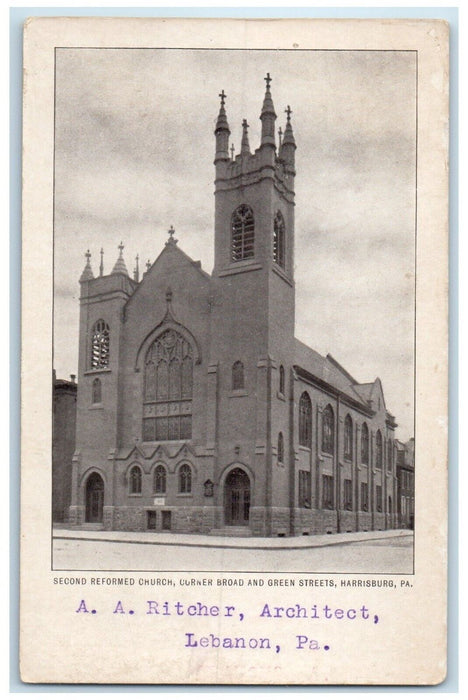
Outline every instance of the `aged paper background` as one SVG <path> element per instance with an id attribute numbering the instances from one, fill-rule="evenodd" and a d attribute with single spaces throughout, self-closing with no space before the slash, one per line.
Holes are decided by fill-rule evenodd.
<path id="1" fill-rule="evenodd" d="M 123 683 L 320 684 L 431 684 L 443 681 L 446 666 L 447 380 L 447 249 L 448 27 L 443 21 L 291 20 L 160 20 L 45 18 L 30 20 L 25 29 L 24 76 L 22 381 L 21 652 L 21 676 L 27 682 Z M 340 589 L 339 580 L 351 577 L 345 573 L 325 577 L 337 580 L 337 588 L 268 587 L 274 573 L 264 575 L 264 588 L 217 586 L 215 573 L 213 586 L 203 589 L 178 588 L 111 587 L 54 585 L 50 553 L 52 308 L 53 296 L 54 48 L 79 46 L 263 49 L 294 48 L 417 51 L 418 115 L 416 334 L 416 518 L 414 575 L 402 577 L 411 584 L 400 588 L 401 576 L 393 576 L 397 588 Z M 221 618 L 191 624 L 196 632 L 271 638 L 281 646 L 281 652 L 252 650 L 186 649 L 183 644 L 188 622 L 184 617 L 168 616 L 169 622 L 142 615 L 112 615 L 119 599 L 144 612 L 146 599 L 163 599 L 234 606 L 245 615 L 242 624 Z M 329 605 L 338 609 L 364 606 L 379 617 L 379 625 L 322 620 L 311 632 L 310 620 L 265 620 L 258 616 L 264 605 Z M 317 637 L 329 650 L 295 650 L 295 635 Z M 103 614 L 82 616 L 75 612 L 83 598 Z M 299 578 L 294 573 L 282 579 Z"/>

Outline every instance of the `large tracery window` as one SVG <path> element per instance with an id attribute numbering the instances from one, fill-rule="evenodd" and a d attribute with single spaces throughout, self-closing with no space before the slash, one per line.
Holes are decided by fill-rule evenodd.
<path id="1" fill-rule="evenodd" d="M 285 266 L 285 228 L 284 219 L 280 211 L 278 211 L 275 216 L 274 222 L 273 243 L 273 259 L 275 263 L 284 268 Z"/>
<path id="2" fill-rule="evenodd" d="M 171 329 L 166 331 L 155 340 L 148 350 L 145 363 L 143 437 L 144 441 L 183 440 L 192 438 L 192 403 L 193 381 L 193 352 L 190 343 L 177 332 Z"/>
<path id="3" fill-rule="evenodd" d="M 231 223 L 231 257 L 232 261 L 238 261 L 254 257 L 254 243 L 255 231 L 253 211 L 248 205 L 242 205 L 235 210 L 232 216 Z"/>
<path id="4" fill-rule="evenodd" d="M 98 369 L 108 367 L 109 363 L 109 353 L 110 337 L 109 326 L 104 320 L 100 319 L 94 325 L 92 330 L 91 345 L 91 369 Z"/>

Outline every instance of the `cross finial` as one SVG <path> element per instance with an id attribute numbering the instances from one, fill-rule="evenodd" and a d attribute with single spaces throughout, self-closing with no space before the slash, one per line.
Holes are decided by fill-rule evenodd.
<path id="1" fill-rule="evenodd" d="M 225 100 L 227 96 L 224 91 L 224 88 L 219 95 L 219 96 L 221 99 L 221 106 L 224 106 L 225 102 Z"/>
<path id="2" fill-rule="evenodd" d="M 267 92 L 270 88 L 270 83 L 272 82 L 272 78 L 270 76 L 269 71 L 264 79 L 266 82 L 266 86 Z"/>
<path id="3" fill-rule="evenodd" d="M 287 121 L 290 122 L 292 111 L 289 104 L 285 110 L 286 115 L 287 113 Z"/>
<path id="4" fill-rule="evenodd" d="M 246 119 L 244 118 L 242 122 L 242 125 L 244 129 L 247 129 L 249 126 Z"/>
<path id="5" fill-rule="evenodd" d="M 120 255 L 122 255 L 124 247 L 123 242 L 121 240 L 119 247 L 118 245 L 118 249 L 120 250 Z"/>
<path id="6" fill-rule="evenodd" d="M 231 160 L 234 160 L 234 154 L 235 148 L 233 144 L 232 144 L 230 149 L 231 153 Z"/>
<path id="7" fill-rule="evenodd" d="M 87 258 L 87 262 L 89 265 L 91 257 L 91 253 L 90 253 L 89 249 L 88 249 L 85 254 L 86 260 Z"/>
<path id="8" fill-rule="evenodd" d="M 171 244 L 176 244 L 178 239 L 174 238 L 175 230 L 172 224 L 171 225 L 168 231 L 169 235 L 169 239 L 167 240 L 166 245 Z"/>

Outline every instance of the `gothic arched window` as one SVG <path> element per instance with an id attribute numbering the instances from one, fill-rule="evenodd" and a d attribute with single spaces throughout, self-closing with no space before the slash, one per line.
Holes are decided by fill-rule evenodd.
<path id="1" fill-rule="evenodd" d="M 104 320 L 100 319 L 93 326 L 91 338 L 91 369 L 98 369 L 108 367 L 109 363 L 110 335 L 109 326 Z"/>
<path id="2" fill-rule="evenodd" d="M 190 465 L 185 464 L 180 467 L 179 472 L 179 493 L 191 493 L 192 489 L 192 471 Z"/>
<path id="3" fill-rule="evenodd" d="M 334 454 L 334 413 L 332 408 L 329 404 L 323 411 L 322 418 L 322 451 L 330 454 Z"/>
<path id="4" fill-rule="evenodd" d="M 382 435 L 380 430 L 378 430 L 376 436 L 376 462 L 375 467 L 382 470 L 383 454 L 383 444 Z"/>
<path id="5" fill-rule="evenodd" d="M 283 395 L 285 394 L 285 373 L 284 366 L 280 364 L 279 373 L 279 393 Z"/>
<path id="6" fill-rule="evenodd" d="M 282 432 L 281 431 L 278 435 L 277 453 L 278 461 L 281 465 L 284 461 L 284 440 Z"/>
<path id="7" fill-rule="evenodd" d="M 231 220 L 231 257 L 232 261 L 238 261 L 254 257 L 254 240 L 255 234 L 254 217 L 252 209 L 246 205 L 242 205 L 234 211 Z"/>
<path id="8" fill-rule="evenodd" d="M 96 377 L 93 381 L 92 386 L 92 403 L 94 404 L 98 404 L 102 403 L 102 386 L 101 381 L 100 379 Z"/>
<path id="9" fill-rule="evenodd" d="M 388 452 L 387 465 L 387 470 L 391 472 L 393 465 L 393 442 L 391 438 L 389 438 L 388 441 L 387 448 Z"/>
<path id="10" fill-rule="evenodd" d="M 137 495 L 141 494 L 142 490 L 142 479 L 141 470 L 138 466 L 134 466 L 131 470 L 130 475 L 130 494 Z"/>
<path id="11" fill-rule="evenodd" d="M 166 493 L 166 470 L 164 466 L 158 465 L 154 471 L 154 493 Z"/>
<path id="12" fill-rule="evenodd" d="M 367 424 L 363 423 L 362 427 L 361 436 L 361 463 L 365 465 L 369 465 L 369 432 Z"/>
<path id="13" fill-rule="evenodd" d="M 299 407 L 299 444 L 306 447 L 311 447 L 312 437 L 312 429 L 311 425 L 312 417 L 312 410 L 310 397 L 306 391 L 300 396 Z"/>
<path id="14" fill-rule="evenodd" d="M 192 438 L 192 402 L 193 380 L 193 352 L 190 343 L 180 334 L 174 330 L 170 329 L 163 332 L 152 344 L 148 350 L 145 360 L 143 422 L 143 441 L 182 440 Z"/>
<path id="15" fill-rule="evenodd" d="M 232 390 L 237 390 L 245 388 L 244 371 L 244 367 L 242 361 L 236 361 L 232 367 Z"/>
<path id="16" fill-rule="evenodd" d="M 352 420 L 349 414 L 345 417 L 344 430 L 344 457 L 347 459 L 352 459 L 353 443 L 353 425 Z"/>
<path id="17" fill-rule="evenodd" d="M 285 266 L 285 228 L 284 219 L 282 214 L 279 210 L 275 216 L 274 222 L 273 245 L 273 259 L 275 263 L 284 268 Z"/>

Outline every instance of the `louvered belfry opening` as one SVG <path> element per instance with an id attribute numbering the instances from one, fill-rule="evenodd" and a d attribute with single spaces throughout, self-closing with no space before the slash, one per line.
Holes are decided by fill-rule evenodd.
<path id="1" fill-rule="evenodd" d="M 232 261 L 238 261 L 248 259 L 254 257 L 254 244 L 255 232 L 254 217 L 252 209 L 246 205 L 240 205 L 232 215 L 231 226 L 231 231 L 232 235 L 231 242 L 231 257 Z"/>

